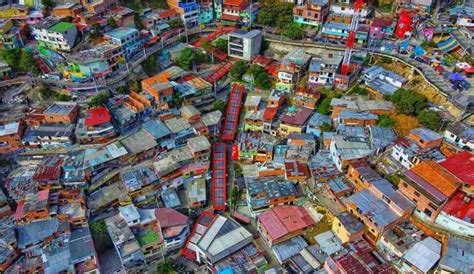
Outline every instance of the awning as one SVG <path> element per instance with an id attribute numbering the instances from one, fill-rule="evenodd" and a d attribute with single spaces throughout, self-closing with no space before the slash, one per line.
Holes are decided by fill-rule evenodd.
<path id="1" fill-rule="evenodd" d="M 449 79 L 453 81 L 459 81 L 463 80 L 463 77 L 458 73 L 453 73 L 449 75 Z"/>
<path id="2" fill-rule="evenodd" d="M 446 53 L 451 51 L 458 47 L 459 45 L 459 43 L 452 37 L 448 38 L 448 39 L 438 43 L 437 45 L 440 50 Z"/>
<path id="3" fill-rule="evenodd" d="M 241 17 L 237 15 L 223 14 L 222 14 L 221 18 L 222 20 L 233 21 L 238 21 L 240 18 Z"/>

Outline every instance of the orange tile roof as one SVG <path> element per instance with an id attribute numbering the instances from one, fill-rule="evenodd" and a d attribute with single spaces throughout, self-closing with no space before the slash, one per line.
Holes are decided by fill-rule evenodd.
<path id="1" fill-rule="evenodd" d="M 179 13 L 174 9 L 169 9 L 164 11 L 163 11 L 160 13 L 159 14 L 160 18 L 166 18 L 175 16 Z"/>
<path id="2" fill-rule="evenodd" d="M 246 1 L 244 0 L 224 0 L 224 3 L 222 4 L 227 5 L 240 6 L 246 4 Z"/>
<path id="3" fill-rule="evenodd" d="M 449 197 L 456 191 L 460 183 L 458 179 L 439 165 L 439 164 L 433 161 L 425 161 L 415 166 L 410 170 L 428 183 L 434 187 L 443 194 Z"/>

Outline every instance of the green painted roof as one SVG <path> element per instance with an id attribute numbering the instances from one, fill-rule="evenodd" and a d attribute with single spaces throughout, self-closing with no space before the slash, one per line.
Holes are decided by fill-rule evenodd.
<path id="1" fill-rule="evenodd" d="M 62 33 L 75 26 L 74 25 L 74 24 L 66 22 L 60 22 L 50 27 L 49 30 L 55 32 Z"/>
<path id="2" fill-rule="evenodd" d="M 145 245 L 159 242 L 161 240 L 159 234 L 151 229 L 147 229 L 138 234 L 137 239 L 140 245 L 141 246 Z"/>

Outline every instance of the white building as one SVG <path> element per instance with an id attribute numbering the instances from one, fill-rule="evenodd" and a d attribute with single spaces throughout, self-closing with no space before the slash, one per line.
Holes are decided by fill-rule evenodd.
<path id="1" fill-rule="evenodd" d="M 139 224 L 140 224 L 140 216 L 138 211 L 136 207 L 132 204 L 129 205 L 120 207 L 119 208 L 119 213 L 126 222 L 129 227 L 135 226 Z"/>
<path id="2" fill-rule="evenodd" d="M 444 139 L 448 142 L 457 146 L 460 148 L 469 150 L 474 152 L 474 128 L 466 125 L 462 123 L 457 123 L 450 126 L 445 130 L 444 135 Z"/>
<path id="3" fill-rule="evenodd" d="M 243 227 L 231 218 L 229 218 L 218 215 L 213 222 L 199 240 L 196 245 L 196 257 L 198 262 L 201 263 L 205 262 L 210 266 L 238 251 L 244 247 L 252 243 L 253 239 L 253 235 Z"/>
<path id="4" fill-rule="evenodd" d="M 65 22 L 59 22 L 54 18 L 52 19 L 46 19 L 41 21 L 37 24 L 33 26 L 33 34 L 35 38 L 38 42 L 38 46 L 43 47 L 49 48 L 54 50 L 69 51 L 72 49 L 75 44 L 78 33 L 78 31 L 75 25 L 71 23 Z"/>
<path id="5" fill-rule="evenodd" d="M 353 1 L 346 0 L 343 0 L 332 3 L 330 7 L 330 13 L 334 13 L 346 16 L 351 17 L 354 15 L 354 9 L 353 4 L 349 3 Z M 363 7 L 360 13 L 360 17 L 364 18 L 368 16 L 372 11 L 372 7 L 368 7 L 366 6 L 364 7 Z"/>
<path id="6" fill-rule="evenodd" d="M 254 57 L 260 53 L 261 46 L 262 40 L 262 35 L 261 31 L 257 30 L 253 30 L 248 32 L 242 30 L 238 30 L 229 34 L 228 52 L 229 56 L 236 58 L 245 60 L 250 61 Z"/>
<path id="7" fill-rule="evenodd" d="M 362 159 L 372 154 L 373 150 L 370 146 L 367 139 L 363 137 L 359 136 L 335 135 L 332 138 L 330 145 L 330 150 L 333 161 L 340 172 L 352 161 Z"/>
<path id="8" fill-rule="evenodd" d="M 343 57 L 341 54 L 334 52 L 325 52 L 319 57 L 315 57 L 311 60 L 308 71 L 309 72 L 308 83 L 327 86 L 332 86 L 334 79 L 339 68 L 342 62 Z"/>
<path id="9" fill-rule="evenodd" d="M 438 162 L 445 160 L 445 158 L 439 150 L 431 148 L 426 148 L 424 149 L 419 146 L 413 141 L 409 139 L 405 138 L 400 139 L 396 140 L 391 152 L 391 157 L 402 165 L 405 169 L 410 169 L 419 163 L 424 160 L 432 160 Z"/>

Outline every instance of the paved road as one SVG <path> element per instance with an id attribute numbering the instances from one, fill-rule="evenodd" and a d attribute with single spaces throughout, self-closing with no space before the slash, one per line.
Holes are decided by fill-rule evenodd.
<path id="1" fill-rule="evenodd" d="M 372 54 L 379 56 L 384 56 L 403 63 L 412 68 L 423 77 L 426 82 L 460 109 L 466 110 L 470 99 L 469 98 L 473 96 L 474 90 L 472 89 L 459 93 L 453 89 L 451 83 L 437 72 L 430 66 L 398 53 L 394 52 L 383 52 L 379 50 L 375 50 Z M 346 49 L 344 44 L 339 45 L 327 43 L 307 41 L 302 40 L 298 41 L 290 40 L 279 35 L 265 34 L 267 41 L 274 43 L 279 43 L 285 45 L 311 47 L 331 50 L 342 51 Z M 368 49 L 358 46 L 353 50 L 358 51 L 365 51 Z"/>
<path id="2" fill-rule="evenodd" d="M 0 87 L 8 86 L 14 84 L 19 84 L 27 82 L 34 84 L 41 83 L 76 91 L 99 89 L 113 85 L 125 79 L 129 74 L 129 70 L 131 70 L 145 60 L 145 55 L 141 52 L 135 55 L 132 59 L 128 61 L 128 70 L 126 65 L 114 73 L 116 74 L 106 79 L 105 81 L 101 80 L 97 80 L 95 83 L 93 82 L 80 83 L 63 80 L 45 79 L 39 77 L 25 76 L 17 77 L 17 78 L 0 82 Z M 146 56 L 149 56 L 161 50 L 174 44 L 179 40 L 179 36 L 173 36 L 162 43 L 158 43 L 152 47 L 146 48 Z M 187 35 L 192 35 L 203 31 L 207 32 L 215 30 L 213 29 L 200 30 L 200 28 L 187 29 Z"/>
<path id="3" fill-rule="evenodd" d="M 373 55 L 385 56 L 403 63 L 413 68 L 434 88 L 440 92 L 452 102 L 463 110 L 467 107 L 457 100 L 453 100 L 454 96 L 459 97 L 459 94 L 453 90 L 451 85 L 447 80 L 442 77 L 430 66 L 412 59 L 399 53 L 387 52 L 383 52 L 375 50 Z M 10 80 L 0 82 L 0 87 L 27 82 L 35 84 L 39 82 L 75 91 L 99 89 L 112 86 L 118 83 L 128 77 L 129 71 L 124 66 L 111 77 L 101 81 L 85 83 L 79 83 L 62 80 L 56 80 L 25 76 Z M 339 45 L 327 43 L 304 40 L 298 41 L 290 40 L 285 37 L 264 32 L 265 38 L 270 42 L 296 46 L 313 47 L 317 48 L 342 51 L 345 50 L 345 45 L 341 44 Z M 157 52 L 162 49 L 171 45 L 178 41 L 179 36 L 173 36 L 162 43 L 158 43 L 152 47 L 146 49 L 146 55 L 148 56 Z M 128 69 L 131 70 L 145 60 L 145 55 L 141 52 L 128 61 Z M 187 29 L 187 34 L 191 35 L 202 32 L 211 32 L 215 30 L 214 28 L 201 29 L 199 28 Z M 357 45 L 354 51 L 366 51 L 367 49 Z"/>

